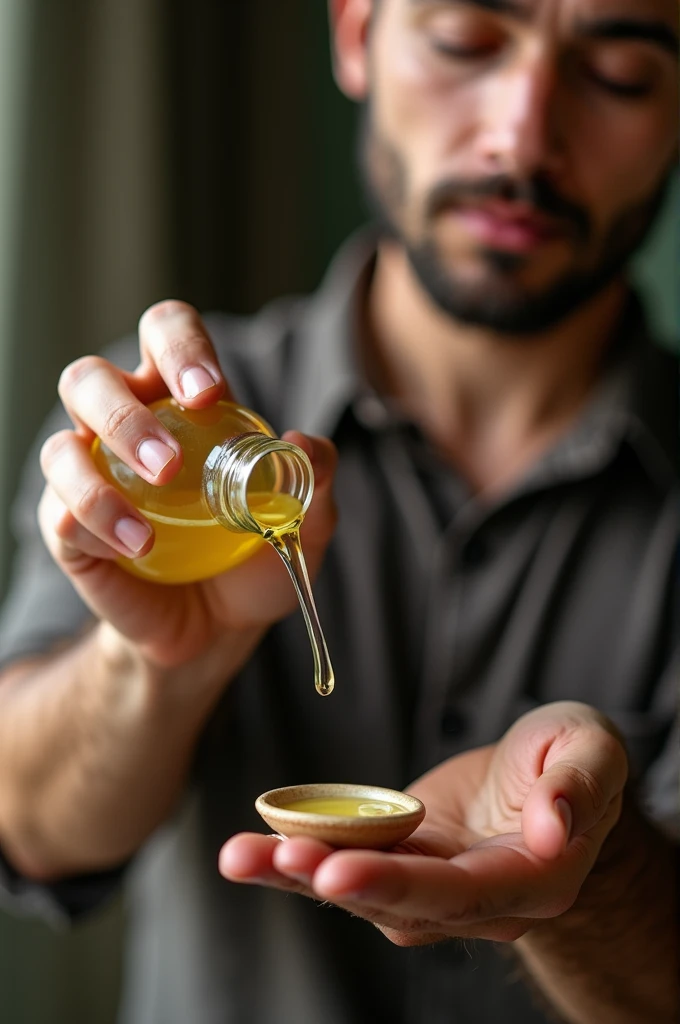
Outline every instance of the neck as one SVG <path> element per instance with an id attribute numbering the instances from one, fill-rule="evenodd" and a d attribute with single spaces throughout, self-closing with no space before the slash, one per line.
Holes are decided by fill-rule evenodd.
<path id="1" fill-rule="evenodd" d="M 625 298 L 625 284 L 619 280 L 559 325 L 531 338 L 516 338 L 456 323 L 438 309 L 422 289 L 402 249 L 391 243 L 381 245 L 367 305 L 367 373 L 376 390 L 392 398 L 466 478 L 474 491 L 493 494 L 510 486 L 573 422 L 593 388 Z"/>

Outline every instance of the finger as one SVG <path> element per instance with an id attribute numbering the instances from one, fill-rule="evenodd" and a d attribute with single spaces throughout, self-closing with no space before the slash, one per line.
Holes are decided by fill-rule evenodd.
<path id="1" fill-rule="evenodd" d="M 459 926 L 511 917 L 545 918 L 561 913 L 573 903 L 585 873 L 580 854 L 577 850 L 557 863 L 548 865 L 525 849 L 521 837 L 508 835 L 485 841 L 453 859 L 347 851 L 340 851 L 325 860 L 314 875 L 313 888 L 319 897 L 339 902 L 363 903 L 404 920 L 418 923 L 418 928 L 447 931 Z"/>
<path id="2" fill-rule="evenodd" d="M 310 887 L 308 879 L 320 862 L 334 851 L 325 844 L 302 837 L 283 840 L 279 838 L 248 833 L 244 833 L 233 837 L 223 846 L 219 856 L 219 870 L 224 877 L 233 882 L 263 885 L 289 892 L 294 892 L 318 900 L 323 898 Z M 394 930 L 394 942 L 400 925 L 406 930 L 410 923 L 376 909 L 347 902 L 337 902 L 340 908 L 381 926 L 391 926 Z M 422 941 L 435 941 L 444 935 L 430 935 L 417 940 L 419 945 Z M 402 945 L 414 945 L 414 940 L 405 940 Z"/>
<path id="3" fill-rule="evenodd" d="M 332 486 L 334 474 L 337 466 L 338 456 L 336 447 L 330 440 L 324 437 L 304 434 L 298 431 L 290 430 L 283 434 L 283 439 L 301 448 L 309 458 L 314 470 L 314 481 L 316 489 Z"/>
<path id="4" fill-rule="evenodd" d="M 59 381 L 59 392 L 67 411 L 75 423 L 85 428 L 83 438 L 89 441 L 95 435 L 138 475 L 148 482 L 159 485 L 167 483 L 181 467 L 183 460 L 181 446 L 177 440 L 133 393 L 120 372 L 108 362 L 96 356 L 88 356 L 78 360 L 64 370 Z"/>
<path id="5" fill-rule="evenodd" d="M 139 323 L 139 333 L 142 363 L 136 374 L 149 378 L 157 374 L 177 401 L 191 408 L 203 408 L 224 397 L 233 401 L 233 396 L 221 371 L 212 342 L 197 310 L 189 304 L 176 300 L 167 300 L 151 306 L 142 316 Z"/>
<path id="6" fill-rule="evenodd" d="M 41 467 L 51 489 L 75 520 L 86 532 L 105 544 L 118 556 L 137 557 L 148 552 L 153 544 L 153 528 L 132 504 L 97 472 L 91 460 L 87 443 L 73 432 L 66 430 L 51 436 L 43 446 L 40 457 Z M 72 545 L 77 544 L 77 532 L 64 515 L 56 524 L 56 535 Z M 93 549 L 87 545 L 82 550 L 93 553 Z M 52 503 L 52 512 L 56 511 L 56 506 Z M 48 495 L 48 512 L 51 499 Z"/>
<path id="7" fill-rule="evenodd" d="M 594 855 L 616 820 L 628 770 L 627 757 L 622 744 L 601 716 L 590 715 L 558 735 L 546 752 L 542 773 L 530 790 L 522 808 L 522 830 L 528 847 L 539 856 L 550 859 L 559 856 L 573 837 L 586 836 L 592 832 L 595 840 Z"/>
<path id="8" fill-rule="evenodd" d="M 282 843 L 273 851 L 273 864 L 277 871 L 283 875 L 302 883 L 311 893 L 313 876 L 319 866 L 333 851 L 332 847 L 322 842 L 306 837 L 294 837 Z"/>
<path id="9" fill-rule="evenodd" d="M 337 510 L 333 495 L 333 487 L 338 458 L 337 451 L 332 442 L 325 438 L 307 435 L 294 431 L 290 431 L 283 434 L 283 439 L 289 441 L 302 449 L 310 460 L 314 473 L 314 494 L 301 531 L 307 561 L 311 571 L 325 550 L 337 523 Z"/>
<path id="10" fill-rule="evenodd" d="M 228 880 L 265 885 L 287 891 L 294 891 L 317 899 L 330 899 L 341 908 L 377 925 L 392 942 L 403 947 L 433 943 L 453 934 L 459 934 L 464 937 L 487 937 L 503 941 L 514 939 L 525 932 L 529 924 L 525 921 L 509 919 L 451 928 L 448 924 L 444 926 L 433 916 L 402 916 L 397 902 L 392 909 L 368 904 L 370 890 L 362 891 L 354 901 L 355 892 L 335 896 L 326 891 L 318 869 L 321 863 L 336 853 L 325 844 L 302 837 L 282 841 L 259 835 L 244 834 L 231 838 L 220 853 L 220 871 Z M 436 883 L 434 905 L 439 916 L 440 907 L 437 889 L 440 883 Z M 308 884 L 311 874 L 316 874 L 313 888 Z M 420 863 L 425 858 L 417 858 Z"/>
<path id="11" fill-rule="evenodd" d="M 338 902 L 356 902 L 402 918 L 430 924 L 441 919 L 462 916 L 464 909 L 463 882 L 460 870 L 449 861 L 440 858 L 405 855 L 396 856 L 379 852 L 359 851 L 339 851 L 322 861 L 312 880 L 314 891 L 321 897 Z"/>
<path id="12" fill-rule="evenodd" d="M 218 858 L 218 868 L 222 876 L 230 881 L 249 884 L 265 885 L 286 891 L 299 893 L 304 895 L 313 896 L 312 892 L 301 885 L 298 881 L 279 872 L 274 865 L 274 854 L 283 841 L 277 837 L 268 836 L 252 833 L 242 833 L 230 838 L 221 849 Z"/>
<path id="13" fill-rule="evenodd" d="M 119 557 L 119 552 L 114 550 L 111 546 L 100 540 L 80 525 L 51 487 L 47 485 L 44 490 L 39 503 L 37 513 L 38 521 L 45 543 L 53 558 L 70 572 L 79 570 L 93 559 L 113 560 Z"/>

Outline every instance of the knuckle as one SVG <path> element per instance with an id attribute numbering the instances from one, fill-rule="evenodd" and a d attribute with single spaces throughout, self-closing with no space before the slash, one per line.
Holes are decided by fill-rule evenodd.
<path id="1" fill-rule="evenodd" d="M 491 919 L 497 917 L 497 911 L 488 896 L 486 897 L 479 893 L 469 895 L 466 899 L 464 908 L 455 914 L 446 916 L 442 922 L 448 931 L 458 926 Z"/>
<path id="2" fill-rule="evenodd" d="M 88 355 L 79 358 L 66 366 L 61 372 L 58 384 L 58 393 L 63 400 L 73 393 L 86 379 L 106 365 L 106 361 L 102 357 L 94 355 Z"/>
<path id="3" fill-rule="evenodd" d="M 74 513 L 77 519 L 81 522 L 86 521 L 93 516 L 102 505 L 107 501 L 111 488 L 103 482 L 97 481 L 86 487 L 78 496 L 74 508 Z"/>
<path id="4" fill-rule="evenodd" d="M 606 801 L 605 795 L 602 786 L 593 772 L 583 766 L 571 763 L 563 766 L 564 770 L 581 792 L 585 792 L 589 798 L 593 811 L 598 812 L 602 809 Z"/>
<path id="5" fill-rule="evenodd" d="M 206 339 L 198 333 L 188 333 L 184 335 L 175 335 L 164 340 L 163 348 L 154 353 L 159 370 L 172 369 L 185 362 L 187 355 L 191 353 L 195 360 L 197 350 L 204 351 L 207 345 Z"/>
<path id="6" fill-rule="evenodd" d="M 128 432 L 130 423 L 134 418 L 138 411 L 138 405 L 133 401 L 114 404 L 106 413 L 102 429 L 102 435 L 106 437 L 114 437 Z"/>
<path id="7" fill-rule="evenodd" d="M 54 464 L 73 440 L 73 432 L 67 429 L 64 429 L 48 437 L 40 449 L 39 460 L 43 474 L 47 476 Z"/>
<path id="8" fill-rule="evenodd" d="M 139 322 L 139 330 L 143 330 L 147 327 L 154 327 L 166 320 L 173 318 L 179 315 L 196 315 L 196 311 L 194 307 L 182 300 L 172 299 L 165 299 L 154 304 L 145 311 L 142 315 Z"/>

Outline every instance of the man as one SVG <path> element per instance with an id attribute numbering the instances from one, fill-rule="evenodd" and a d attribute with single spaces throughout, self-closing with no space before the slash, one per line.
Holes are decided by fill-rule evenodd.
<path id="1" fill-rule="evenodd" d="M 26 534 L 3 628 L 5 668 L 0 694 L 0 838 L 11 897 L 63 918 L 95 904 L 128 872 L 133 917 L 123 1018 L 127 1022 L 297 1022 L 544 1021 L 546 1015 L 517 976 L 517 960 L 482 942 L 472 952 L 447 943 L 403 953 L 362 923 L 307 901 L 222 881 L 215 864 L 225 838 L 258 824 L 251 803 L 266 788 L 303 781 L 350 780 L 401 787 L 450 756 L 495 743 L 532 707 L 566 699 L 595 705 L 620 727 L 648 814 L 666 826 L 672 817 L 676 775 L 670 734 L 676 705 L 673 561 L 678 541 L 677 364 L 647 341 L 642 312 L 625 283 L 624 270 L 653 220 L 674 161 L 677 143 L 677 45 L 675 0 L 338 0 L 332 6 L 337 80 L 347 94 L 366 104 L 361 161 L 378 220 L 377 239 L 360 238 L 345 249 L 316 297 L 277 305 L 249 323 L 214 317 L 204 325 L 195 311 L 178 301 L 153 306 L 140 321 L 141 365 L 134 344 L 66 368 L 59 391 L 74 428 L 56 415 L 40 456 L 47 483 L 39 508 L 40 529 L 55 569 L 28 525 L 40 484 L 29 479 L 18 517 Z M 181 469 L 181 448 L 144 406 L 167 391 L 191 408 L 207 407 L 230 391 L 304 447 L 313 461 L 317 490 L 305 524 L 304 544 L 338 682 L 333 697 L 321 701 L 313 692 L 308 644 L 288 581 L 272 550 L 205 584 L 163 588 L 132 578 L 113 560 L 150 550 L 153 537 L 143 516 L 97 475 L 88 450 L 97 434 L 144 479 L 162 486 Z M 621 800 L 621 771 L 595 773 L 608 813 L 578 824 L 588 765 L 576 762 L 581 782 L 554 813 L 564 824 L 551 855 L 572 857 L 582 829 L 599 828 L 590 863 L 605 871 L 628 924 L 642 918 L 666 939 L 672 902 L 672 847 L 661 831 L 637 825 L 633 803 Z M 554 1004 L 572 1012 L 554 988 L 553 950 L 580 948 L 580 876 L 552 908 L 556 931 L 529 930 L 523 962 Z M 661 990 L 666 1014 L 673 968 L 663 947 L 646 968 L 645 991 Z M 284 865 L 266 840 L 264 882 L 285 883 Z M 614 980 L 634 987 L 636 965 L 616 958 Z M 635 884 L 652 859 L 660 890 Z M 521 916 L 551 916 L 521 893 Z M 302 885 L 318 895 L 318 879 L 307 861 Z M 631 861 L 613 855 L 625 837 L 633 844 Z M 325 894 L 344 902 L 337 878 Z"/>

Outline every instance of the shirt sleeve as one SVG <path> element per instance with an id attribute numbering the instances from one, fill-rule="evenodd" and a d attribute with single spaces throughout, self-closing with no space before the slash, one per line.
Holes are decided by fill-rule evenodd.
<path id="1" fill-rule="evenodd" d="M 27 879 L 14 869 L 0 850 L 0 908 L 18 916 L 40 918 L 59 930 L 64 930 L 83 916 L 104 904 L 118 889 L 125 870 L 124 866 L 67 878 L 50 883 L 39 883 Z"/>

